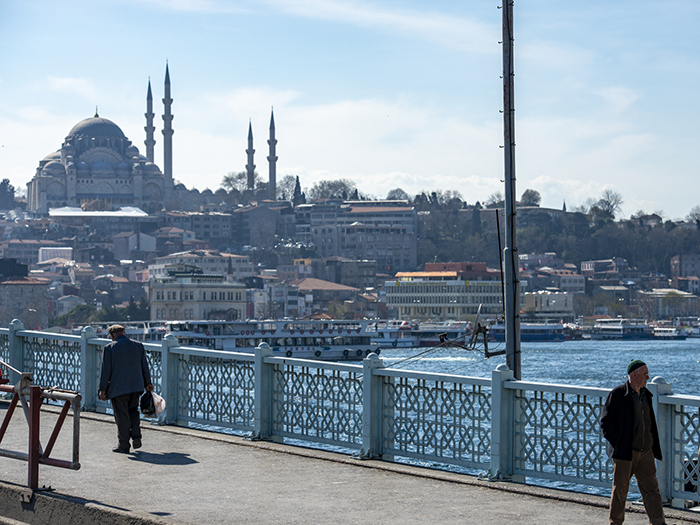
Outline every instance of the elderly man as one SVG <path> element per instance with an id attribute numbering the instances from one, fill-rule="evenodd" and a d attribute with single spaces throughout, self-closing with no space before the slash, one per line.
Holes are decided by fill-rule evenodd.
<path id="1" fill-rule="evenodd" d="M 665 525 L 665 518 L 656 473 L 655 459 L 662 460 L 657 427 L 651 399 L 653 395 L 645 388 L 649 375 L 648 368 L 642 360 L 632 360 L 627 367 L 628 381 L 616 387 L 609 393 L 602 411 L 600 422 L 603 435 L 609 443 L 608 452 L 613 459 L 614 475 L 609 515 L 610 524 L 620 525 L 624 522 L 626 501 L 631 477 L 635 476 L 649 520 L 651 525 Z"/>
<path id="2" fill-rule="evenodd" d="M 109 327 L 108 331 L 113 342 L 105 346 L 99 388 L 99 398 L 104 401 L 110 399 L 113 409 L 115 421 L 117 426 L 118 446 L 112 450 L 117 453 L 130 453 L 130 438 L 135 450 L 142 446 L 142 436 L 140 426 L 140 417 L 138 409 L 140 397 L 144 390 L 152 391 L 151 377 L 143 344 L 126 337 L 124 327 L 117 324 Z"/>

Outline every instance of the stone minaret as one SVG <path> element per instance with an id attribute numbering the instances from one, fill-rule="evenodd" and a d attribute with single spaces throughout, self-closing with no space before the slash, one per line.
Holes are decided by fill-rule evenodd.
<path id="1" fill-rule="evenodd" d="M 149 77 L 147 97 L 147 111 L 145 115 L 147 121 L 145 129 L 146 133 L 146 138 L 145 142 L 146 148 L 146 156 L 149 161 L 153 163 L 154 161 L 154 146 L 156 142 L 154 138 L 154 134 L 155 128 L 153 120 L 155 116 L 153 112 L 153 102 L 150 79 Z"/>
<path id="2" fill-rule="evenodd" d="M 276 147 L 277 141 L 275 137 L 274 113 L 272 109 L 269 132 L 270 136 L 268 141 L 269 147 L 269 155 L 267 158 L 269 165 L 269 195 L 272 200 L 276 200 L 276 162 L 278 158 L 276 155 Z"/>
<path id="3" fill-rule="evenodd" d="M 253 139 L 252 128 L 252 124 L 249 120 L 248 144 L 248 148 L 246 151 L 248 158 L 248 164 L 246 165 L 247 175 L 247 183 L 249 191 L 254 189 L 254 172 L 255 168 L 254 159 Z"/>
<path id="4" fill-rule="evenodd" d="M 164 113 L 163 118 L 164 124 L 164 128 L 162 132 L 164 137 L 164 170 L 165 188 L 173 188 L 172 162 L 172 136 L 174 132 L 172 128 L 172 124 L 173 116 L 171 112 L 171 108 L 173 100 L 171 97 L 169 71 L 167 63 L 166 63 L 165 86 L 164 98 L 162 99 L 164 104 Z"/>

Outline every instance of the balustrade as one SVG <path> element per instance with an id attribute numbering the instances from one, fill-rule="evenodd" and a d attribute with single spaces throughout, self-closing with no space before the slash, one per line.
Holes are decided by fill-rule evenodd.
<path id="1" fill-rule="evenodd" d="M 401 457 L 428 463 L 449 464 L 488 472 L 488 479 L 519 481 L 534 478 L 594 487 L 611 487 L 612 467 L 598 423 L 608 389 L 516 381 L 504 364 L 495 369 L 490 379 L 390 369 L 373 353 L 361 365 L 322 362 L 276 357 L 265 343 L 259 346 L 254 355 L 177 346 L 177 340 L 170 334 L 159 344 L 145 344 L 154 386 L 166 400 L 166 409 L 159 422 L 166 424 L 203 426 L 245 433 L 253 439 L 281 441 L 289 439 L 336 446 L 353 451 L 356 457 L 388 460 Z M 92 328 L 85 328 L 79 336 L 25 330 L 17 319 L 7 328 L 0 328 L 0 358 L 14 368 L 33 373 L 37 383 L 82 393 L 83 410 L 106 411 L 110 406 L 96 398 L 103 347 L 110 340 L 98 338 Z M 647 387 L 652 391 L 664 460 L 658 463 L 658 475 L 663 498 L 680 507 L 687 500 L 699 501 L 700 397 L 673 395 L 671 386 L 657 376 Z M 14 383 L 19 379 L 14 372 L 4 370 Z"/>

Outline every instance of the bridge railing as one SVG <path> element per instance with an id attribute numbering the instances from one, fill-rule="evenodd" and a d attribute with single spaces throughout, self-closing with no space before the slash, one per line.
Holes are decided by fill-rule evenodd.
<path id="1" fill-rule="evenodd" d="M 598 423 L 608 389 L 514 381 L 512 372 L 500 364 L 489 379 L 391 369 L 374 353 L 358 364 L 344 364 L 275 357 L 267 344 L 257 348 L 254 355 L 180 346 L 171 334 L 160 343 L 145 343 L 154 386 L 167 401 L 161 423 L 240 431 L 255 439 L 334 445 L 353 451 L 357 457 L 382 459 L 407 458 L 426 464 L 449 464 L 488 472 L 489 479 L 519 481 L 534 478 L 592 487 L 611 487 L 612 467 Z M 89 326 L 79 335 L 60 335 L 23 329 L 18 320 L 7 329 L 0 329 L 0 358 L 15 368 L 34 374 L 36 384 L 81 392 L 84 410 L 106 411 L 111 405 L 96 398 L 103 348 L 110 340 L 97 337 Z M 675 395 L 662 378 L 656 378 L 647 386 L 652 392 L 664 460 L 657 463 L 662 496 L 677 507 L 687 500 L 699 501 L 700 397 Z"/>

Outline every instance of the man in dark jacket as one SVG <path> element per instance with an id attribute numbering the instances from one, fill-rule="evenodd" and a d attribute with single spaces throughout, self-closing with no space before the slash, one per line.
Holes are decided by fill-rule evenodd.
<path id="1" fill-rule="evenodd" d="M 143 344 L 126 337 L 124 327 L 120 325 L 111 325 L 108 330 L 113 342 L 105 346 L 99 388 L 99 398 L 104 401 L 110 398 L 113 409 L 115 421 L 117 425 L 118 445 L 113 451 L 119 453 L 130 453 L 130 439 L 133 440 L 133 446 L 135 450 L 142 446 L 142 436 L 140 426 L 140 417 L 138 409 L 140 397 L 144 390 L 152 391 L 151 377 Z"/>
<path id="2" fill-rule="evenodd" d="M 624 522 L 626 501 L 631 477 L 635 476 L 649 520 L 651 525 L 664 525 L 665 520 L 656 473 L 655 459 L 662 460 L 658 431 L 651 401 L 652 395 L 645 387 L 649 377 L 648 368 L 642 360 L 634 360 L 629 363 L 627 370 L 629 378 L 627 382 L 614 388 L 609 394 L 603 407 L 600 424 L 603 435 L 609 443 L 608 452 L 613 459 L 614 475 L 609 516 L 610 524 L 620 525 Z"/>

